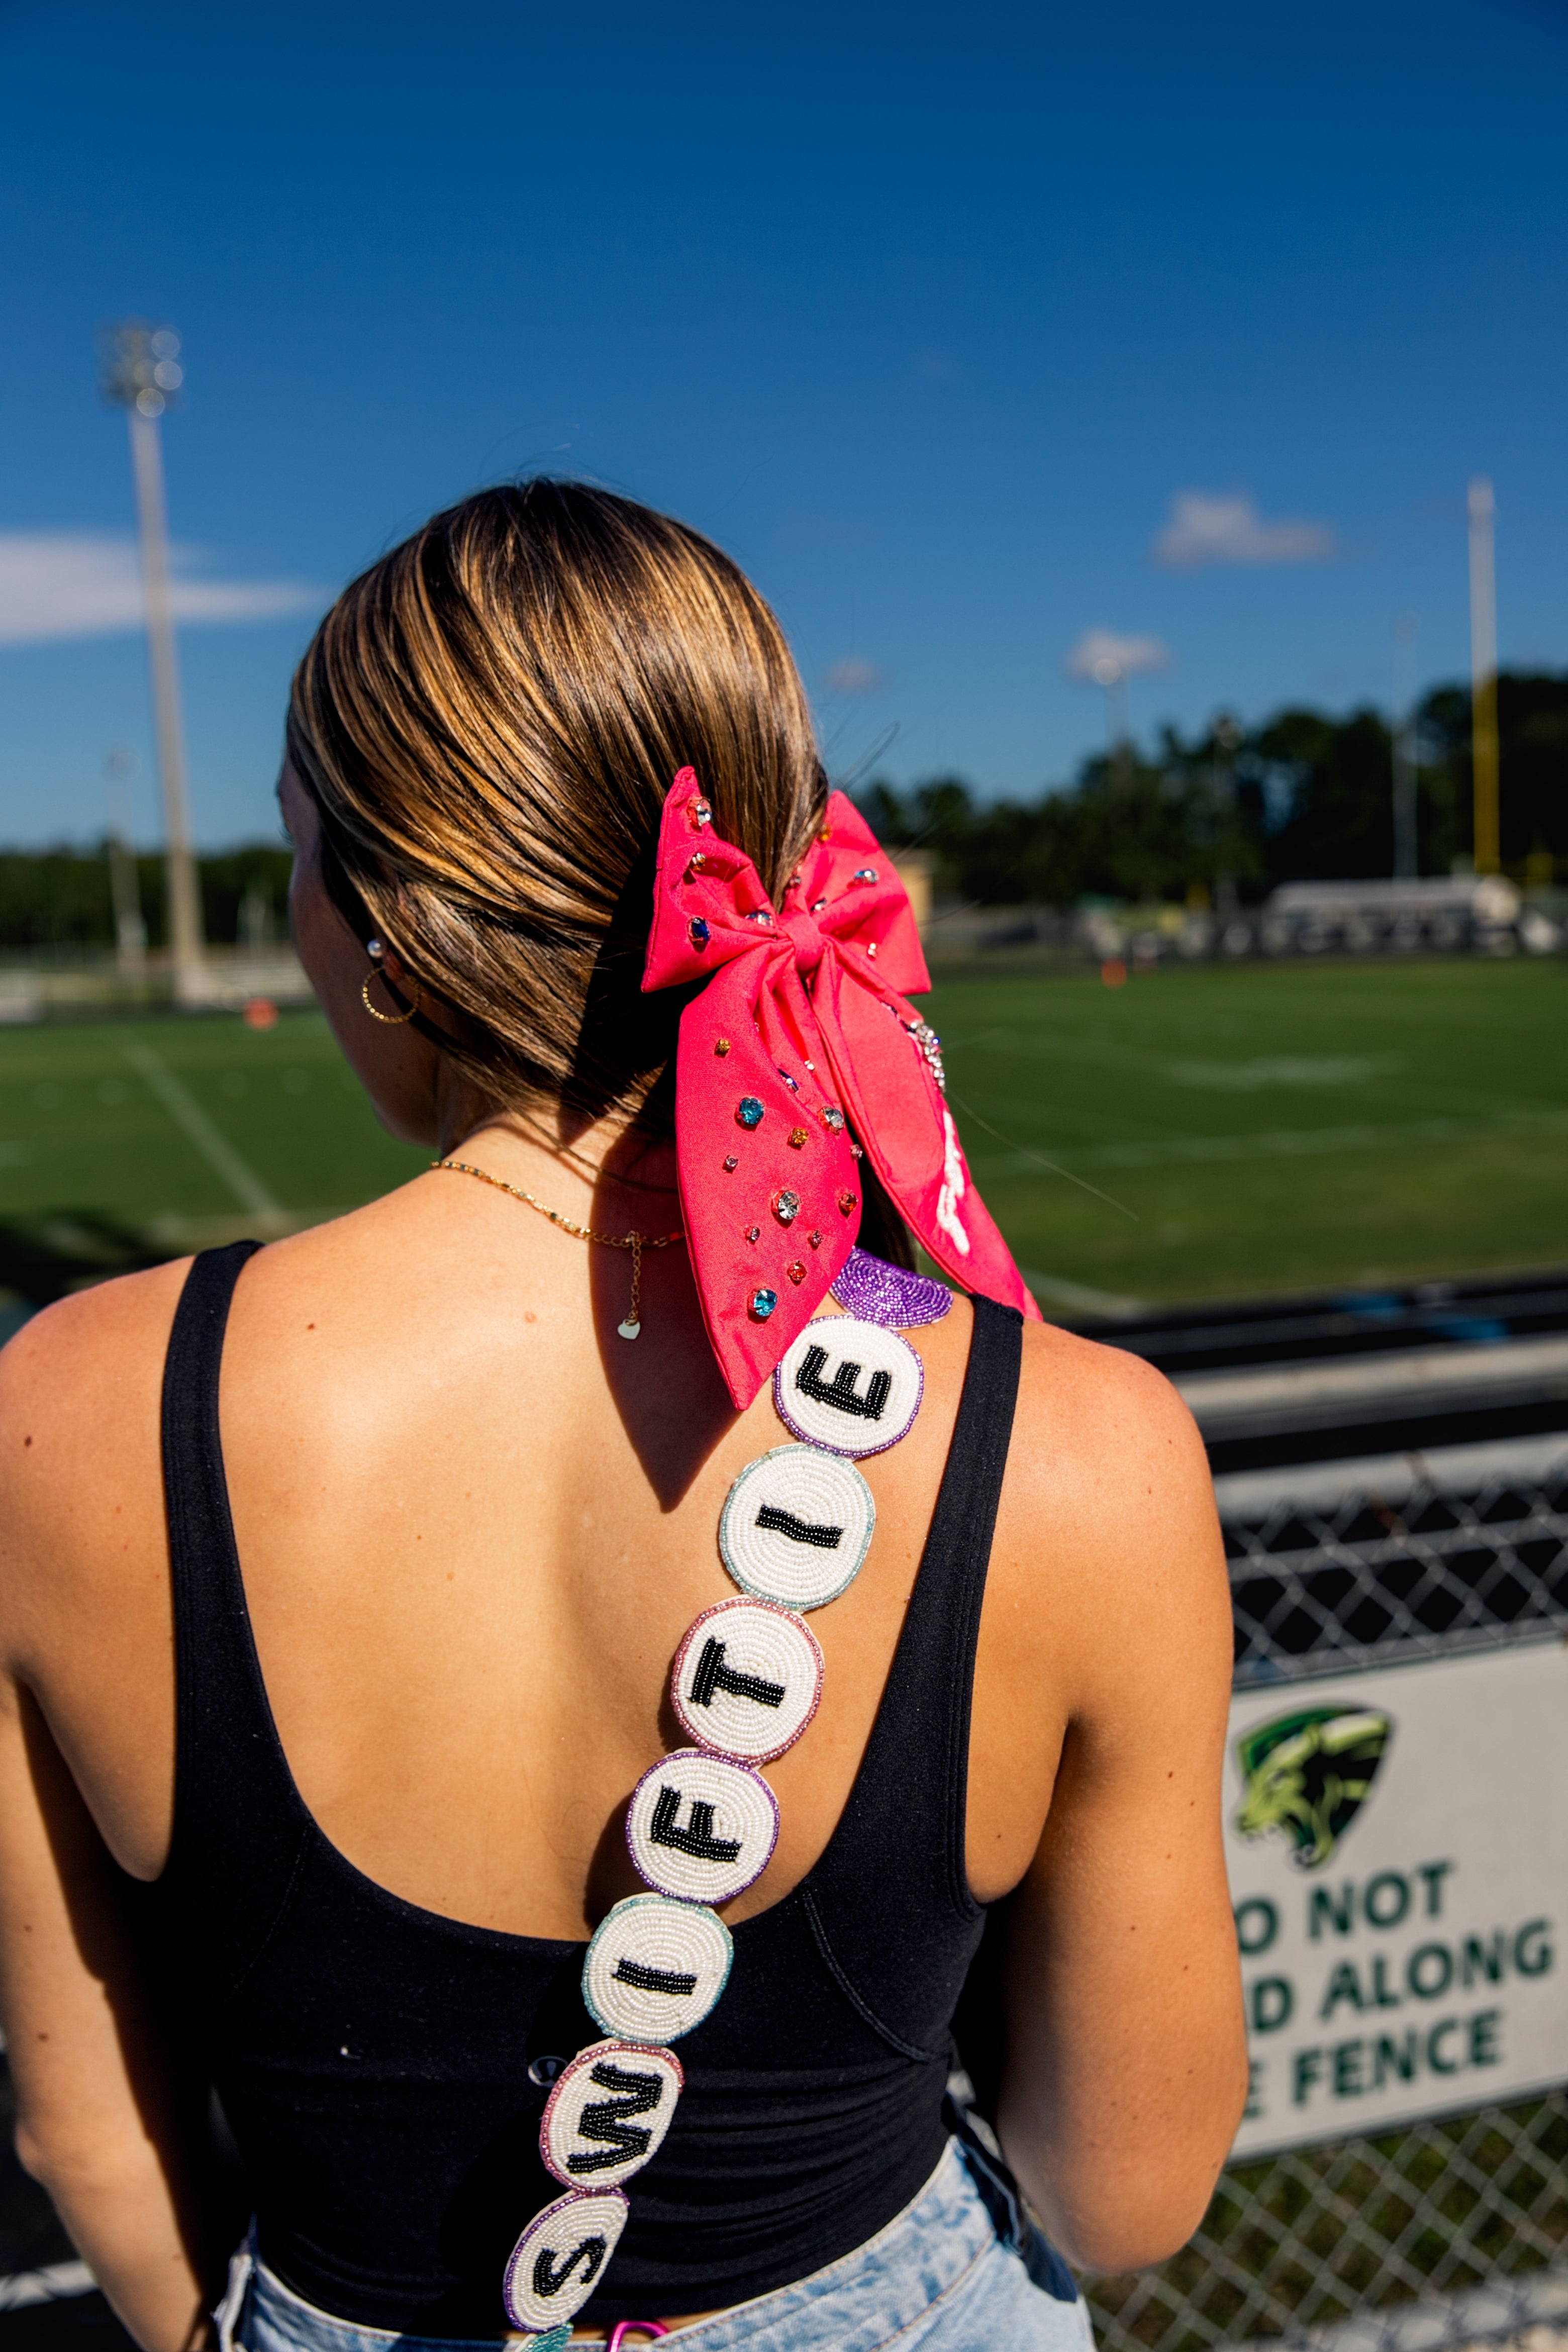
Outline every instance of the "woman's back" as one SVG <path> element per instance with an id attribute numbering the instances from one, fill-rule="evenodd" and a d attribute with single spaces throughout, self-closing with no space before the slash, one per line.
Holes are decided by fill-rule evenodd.
<path id="1" fill-rule="evenodd" d="M 715 1536 L 727 1489 L 744 1464 L 786 1438 L 768 1389 L 737 1415 L 718 1381 L 685 1266 L 673 1257 L 646 1265 L 643 1340 L 611 1356 L 595 1339 L 588 1290 L 624 1284 L 624 1261 L 591 1259 L 504 1201 L 435 1175 L 367 1210 L 259 1254 L 237 1286 L 222 1362 L 223 1454 L 245 1589 L 268 1694 L 294 1779 L 321 1831 L 367 1875 L 423 1907 L 512 1934 L 584 1937 L 606 1906 L 639 1885 L 616 1835 L 630 1787 L 669 1745 L 668 1662 L 698 1612 L 732 1594 Z M 155 1441 L 163 1353 L 184 1265 L 118 1285 L 110 1336 L 97 1296 L 72 1302 L 24 1343 L 15 1371 L 31 1389 L 26 1347 L 82 1345 L 65 1381 L 39 1382 L 28 1472 L 58 1477 L 72 1498 L 80 1553 L 68 1564 L 55 1540 L 50 1716 L 81 1758 L 117 1857 L 137 1877 L 156 1877 L 167 1852 L 172 1817 L 174 1706 L 163 1511 Z M 805 1874 L 828 1840 L 868 1739 L 937 1496 L 967 1361 L 971 1311 L 962 1301 L 949 1318 L 911 1336 L 928 1375 L 921 1413 L 902 1444 L 862 1465 L 878 1504 L 877 1535 L 863 1574 L 813 1625 L 829 1669 L 811 1735 L 768 1767 L 784 1818 L 767 1876 L 727 1908 L 733 1920 L 766 1907 Z M 1015 1884 L 1036 1844 L 1059 1733 L 1037 1675 L 1030 1685 L 1037 1752 L 1011 1756 L 999 1787 L 979 1790 L 982 1901 Z M 1033 1785 L 1028 1811 L 1000 1833 L 994 1821 L 1020 1778 Z M 109 1703 L 129 1683 L 144 1699 L 133 1720 Z M 986 1664 L 998 1681 L 1017 1665 L 1011 1640 Z M 67 1427 L 41 1434 L 52 1388 Z M 1061 1334 L 1036 1343 L 1089 1355 Z"/>
<path id="2" fill-rule="evenodd" d="M 931 1037 L 892 985 L 922 969 L 901 894 L 862 858 L 869 835 L 821 786 L 787 655 L 714 551 L 597 493 L 470 501 L 351 591 L 302 670 L 284 807 L 297 836 L 295 934 L 331 1021 L 389 1125 L 470 1161 L 255 1256 L 157 1270 L 50 1310 L 0 1359 L 1 1895 L 5 2001 L 28 2152 L 150 2344 L 180 2341 L 180 2283 L 207 2272 L 224 2207 L 201 2168 L 203 2070 L 222 2084 L 286 2269 L 342 2319 L 443 2334 L 498 2328 L 499 2254 L 552 2190 L 534 2151 L 548 2068 L 596 2033 L 577 1990 L 583 1940 L 642 1883 L 626 1838 L 628 1793 L 688 1737 L 670 1707 L 670 1664 L 694 1620 L 733 1594 L 716 1532 L 738 1474 L 787 1438 L 764 1375 L 825 1296 L 845 1242 L 818 1230 L 785 1246 L 809 1140 L 844 1216 L 902 1213 L 938 1258 L 1030 1305 L 968 1180 Z M 986 1903 L 1013 1889 L 999 2124 L 1026 2186 L 1073 2250 L 1107 2268 L 1162 2243 L 1225 2153 L 1240 2042 L 1215 1794 L 1228 1619 L 1202 1447 L 1166 1385 L 1136 1361 L 963 1299 L 912 1332 L 923 1391 L 905 1434 L 860 1461 L 877 1521 L 861 1573 L 809 1620 L 826 1670 L 805 1735 L 762 1768 L 783 1825 L 765 1868 L 718 1907 L 734 1941 L 731 1985 L 681 2044 L 688 2082 L 668 2142 L 627 2182 L 632 2221 L 590 2309 L 682 2315 L 759 2294 L 874 2238 L 933 2172 L 950 2017 Z M 592 620 L 614 554 L 620 614 L 666 614 L 663 699 L 603 634 L 573 692 L 603 694 L 596 727 L 573 739 L 571 595 Z M 691 733 L 773 872 L 777 906 L 685 775 L 663 799 L 652 944 L 647 914 L 659 767 Z M 599 828 L 594 861 L 550 835 L 552 790 Z M 706 596 L 744 623 L 700 667 Z M 174 1947 L 160 1987 L 140 1937 L 151 1912 Z M 631 1255 L 579 1237 L 636 1230 L 664 1246 Z"/>
<path id="3" fill-rule="evenodd" d="M 743 1415 L 722 1395 L 681 1260 L 649 1261 L 637 1349 L 585 1348 L 587 1284 L 625 1278 L 498 1195 L 434 1175 L 364 1213 L 257 1255 L 238 1279 L 221 1360 L 221 1457 L 265 1699 L 247 1715 L 243 1639 L 209 1537 L 216 1465 L 202 1426 L 219 1353 L 179 1355 L 166 1460 L 178 1550 L 218 1642 L 174 1662 L 161 1495 L 115 1475 L 120 1455 L 141 1464 L 183 1268 L 119 1286 L 112 1339 L 98 1298 L 72 1304 L 34 1344 L 92 1355 L 41 1384 L 78 1406 L 26 1450 L 49 1519 L 70 1491 L 80 1547 L 36 1597 L 40 1697 L 121 1864 L 144 1880 L 164 1870 L 174 1825 L 175 1684 L 184 1706 L 185 1870 L 165 1879 L 224 2090 L 276 2214 L 276 2257 L 301 2291 L 365 2325 L 468 2336 L 499 2326 L 499 2266 L 531 2182 L 528 2145 L 543 2098 L 526 2069 L 590 2036 L 574 2013 L 582 1938 L 637 1885 L 620 1833 L 627 1790 L 681 1737 L 668 1718 L 668 1663 L 692 1618 L 731 1593 L 714 1533 L 737 1471 L 784 1437 L 768 1389 Z M 990 1344 L 960 1430 L 976 1312 L 965 1303 L 910 1336 L 927 1373 L 921 1412 L 902 1444 L 864 1464 L 878 1528 L 862 1575 L 814 1621 L 827 1666 L 812 1734 L 767 1768 L 784 1824 L 771 1867 L 725 1914 L 741 1934 L 728 1997 L 684 2052 L 693 2092 L 716 2076 L 719 2110 L 694 2097 L 649 2178 L 651 2245 L 626 2244 L 606 2312 L 727 2305 L 797 2272 L 767 2225 L 781 2205 L 835 2255 L 880 2227 L 931 2168 L 949 2053 L 940 2027 L 977 1938 L 981 1904 L 1017 1885 L 1037 1846 L 1079 1668 L 1092 1574 L 1108 1421 L 1149 1382 L 1139 1368 L 1043 1328 Z M 984 1521 L 1003 1455 L 1017 1341 L 1027 1340 L 1024 1402 L 994 1549 Z M 755 2153 L 831 2083 L 836 2102 L 771 2171 Z M 965 1775 L 965 1611 L 983 1593 L 971 1760 Z M 918 1577 L 945 1470 L 953 1482 L 939 1557 Z M 878 1808 L 849 1841 L 841 1827 L 850 1792 Z M 905 1686 L 871 1737 L 896 1651 Z M 447 1939 L 413 1907 L 489 1934 Z M 489 2093 L 455 2120 L 452 2094 L 479 2078 Z M 337 2164 L 342 2187 L 323 2219 L 317 2191 Z M 749 2137 L 750 2178 L 721 2198 Z M 661 2187 L 689 2222 L 672 2242 Z M 386 2044 L 388 2003 L 413 2029 Z M 267 1756 L 268 1705 L 287 1768 Z M 142 1696 L 134 1717 L 112 1702 L 129 1684 Z"/>

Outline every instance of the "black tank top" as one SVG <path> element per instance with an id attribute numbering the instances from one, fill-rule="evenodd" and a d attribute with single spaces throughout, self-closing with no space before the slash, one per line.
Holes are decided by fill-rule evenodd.
<path id="1" fill-rule="evenodd" d="M 578 1990 L 584 1945 L 493 1931 L 423 1910 L 367 1879 L 323 1836 L 293 1782 L 274 1726 L 252 1636 L 222 1464 L 217 1382 L 234 1284 L 255 1244 L 240 1244 L 195 1260 L 172 1328 L 163 1392 L 163 1443 L 176 1638 L 177 1764 L 173 1851 L 153 1895 L 195 2031 L 247 2167 L 264 2260 L 305 2299 L 361 2326 L 434 2336 L 502 2335 L 501 2270 L 520 2228 L 560 2190 L 538 2160 L 542 2059 L 569 2055 L 598 2036 Z M 630 2220 L 588 2320 L 723 2307 L 786 2284 L 863 2244 L 917 2193 L 942 2154 L 953 2010 L 985 1921 L 966 1884 L 964 1836 L 971 1686 L 984 1578 L 1011 1429 L 1021 1352 L 1019 1315 L 976 1297 L 972 1348 L 950 1453 L 912 1598 L 861 1769 L 826 1852 L 790 1896 L 734 1929 L 734 1965 L 724 2000 L 679 2045 L 688 2084 L 663 2147 L 629 2185 Z"/>

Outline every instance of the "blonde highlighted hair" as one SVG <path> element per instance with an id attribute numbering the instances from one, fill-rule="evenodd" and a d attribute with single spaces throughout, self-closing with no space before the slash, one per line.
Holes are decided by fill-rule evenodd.
<path id="1" fill-rule="evenodd" d="M 456 1013 L 451 1056 L 489 1103 L 530 1116 L 554 1105 L 588 1118 L 616 1111 L 665 1124 L 668 1089 L 648 1099 L 672 1053 L 680 999 L 639 992 L 661 803 L 677 771 L 690 763 L 714 806 L 717 831 L 748 853 L 775 898 L 819 824 L 827 791 L 805 689 L 776 618 L 735 563 L 695 530 L 632 501 L 584 485 L 541 479 L 480 493 L 436 517 L 345 589 L 321 624 L 294 677 L 287 732 L 289 758 L 321 810 L 329 887 L 361 937 L 379 936 L 430 993 Z"/>

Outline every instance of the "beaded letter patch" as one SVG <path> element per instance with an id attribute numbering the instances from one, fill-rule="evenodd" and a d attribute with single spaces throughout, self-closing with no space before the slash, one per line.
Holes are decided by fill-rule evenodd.
<path id="1" fill-rule="evenodd" d="M 701 1613 L 688 1632 L 678 1654 L 671 1679 L 671 1704 L 683 1728 L 698 1744 L 757 1764 L 773 1760 L 795 1743 L 816 1712 L 825 1668 L 820 1647 L 801 1617 L 769 1601 L 745 1598 L 721 1602 Z"/>
<path id="2" fill-rule="evenodd" d="M 731 1963 L 732 1945 L 729 1929 L 711 1909 L 654 1894 L 626 1897 L 605 1915 L 590 1944 L 583 1970 L 583 1995 L 589 2011 L 605 2033 L 660 2044 L 674 2042 L 700 2023 L 723 1991 Z"/>
<path id="3" fill-rule="evenodd" d="M 781 1417 L 801 1440 L 842 1455 L 861 1457 L 886 1450 L 903 1437 L 918 1412 L 923 1391 L 923 1367 L 910 1344 L 891 1329 L 848 1316 L 816 1318 L 795 1340 L 774 1371 L 774 1403 Z"/>
<path id="4" fill-rule="evenodd" d="M 553 2082 L 540 2129 L 542 2159 L 569 2192 L 533 2218 L 518 2242 L 504 2276 L 505 2306 L 513 2326 L 532 2338 L 531 2352 L 566 2352 L 571 2320 L 592 2294 L 625 2227 L 628 2202 L 618 2186 L 655 2158 L 672 2120 L 685 2076 L 670 2044 L 703 2021 L 723 1991 L 731 1967 L 732 1939 L 716 1910 L 758 1879 L 776 1847 L 780 1812 L 773 1790 L 754 1767 L 783 1755 L 816 1715 L 825 1675 L 822 1650 L 800 1614 L 842 1594 L 864 1563 L 876 1522 L 874 1497 L 853 1459 L 893 1446 L 915 1420 L 924 1390 L 921 1360 L 891 1324 L 935 1320 L 945 1309 L 946 1292 L 856 1252 L 847 1294 L 861 1313 L 816 1318 L 796 1339 L 774 1371 L 774 1408 L 800 1442 L 775 1447 L 746 1465 L 730 1487 L 719 1529 L 720 1554 L 743 1596 L 710 1605 L 689 1627 L 672 1664 L 671 1706 L 692 1745 L 665 1756 L 638 1780 L 626 1811 L 630 1859 L 652 1892 L 626 1898 L 607 1913 L 589 1944 L 581 1974 L 584 2003 L 607 2039 L 578 2053 Z M 773 1313 L 777 1294 L 763 1286 L 749 1302 L 757 1320 Z M 781 1225 L 795 1221 L 796 1195 L 781 1191 L 773 1210 Z M 736 1117 L 753 1127 L 763 1107 L 744 1097 Z"/>
<path id="5" fill-rule="evenodd" d="M 770 1786 L 748 1767 L 696 1748 L 686 1748 L 664 1757 L 637 1784 L 627 1811 L 627 1843 L 635 1866 L 648 1884 L 671 1897 L 708 1905 L 728 1902 L 753 1882 L 771 1859 L 778 1831 L 778 1806 Z"/>
<path id="6" fill-rule="evenodd" d="M 570 2192 L 536 2215 L 521 2236 L 508 2264 L 503 2284 L 506 2310 L 514 2328 L 538 2334 L 571 2318 L 587 2299 L 622 2234 L 627 2213 L 626 2199 L 616 2189 Z"/>
<path id="7" fill-rule="evenodd" d="M 641 2168 L 657 2149 L 668 2130 L 684 2080 L 681 2065 L 670 2050 L 608 2039 L 578 2053 L 557 2080 L 546 2105 L 541 2128 L 541 2152 L 548 2169 L 566 2186 L 616 2187 Z"/>
<path id="8" fill-rule="evenodd" d="M 875 1505 L 866 1480 L 851 1463 L 813 1445 L 797 1444 L 777 1447 L 745 1466 L 730 1491 L 720 1523 L 720 1548 L 727 1569 L 743 1591 L 795 1611 L 824 1606 L 848 1587 L 864 1560 L 875 1525 Z"/>

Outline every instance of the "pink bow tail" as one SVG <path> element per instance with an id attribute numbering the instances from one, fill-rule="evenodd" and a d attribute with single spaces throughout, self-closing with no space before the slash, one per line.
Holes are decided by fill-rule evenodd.
<path id="1" fill-rule="evenodd" d="M 677 1150 L 684 1224 L 707 1330 L 735 1405 L 743 1409 L 825 1298 L 859 1232 L 863 1183 L 857 1142 L 931 1259 L 958 1284 L 1038 1318 L 1038 1312 L 974 1186 L 942 1087 L 937 1039 L 900 991 L 931 987 L 904 887 L 852 803 L 834 793 L 818 835 L 775 910 L 749 858 L 716 835 L 694 771 L 677 775 L 663 808 L 644 991 L 706 980 L 681 1016 L 677 1063 Z"/>

